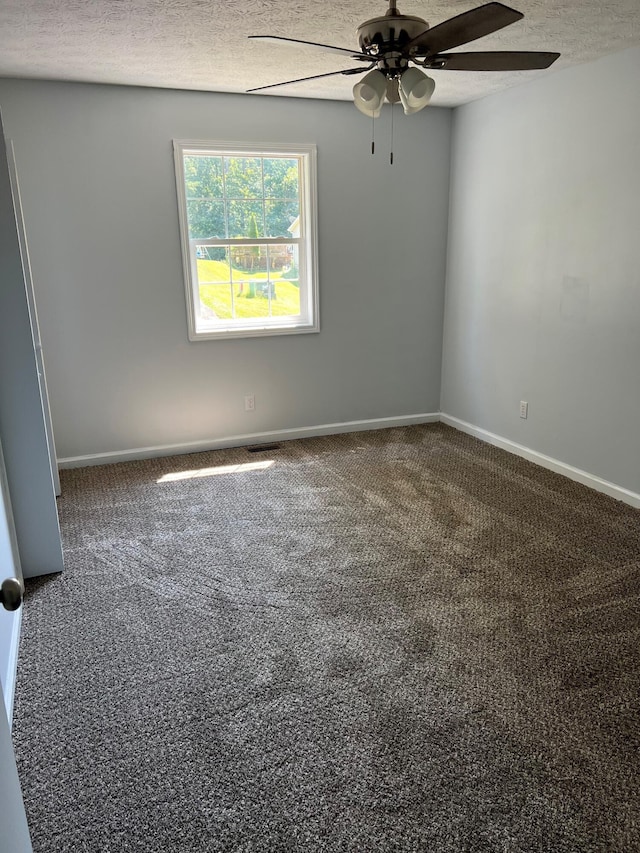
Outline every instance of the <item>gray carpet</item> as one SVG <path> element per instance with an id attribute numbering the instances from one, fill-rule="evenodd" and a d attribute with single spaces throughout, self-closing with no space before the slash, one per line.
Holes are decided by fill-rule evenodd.
<path id="1" fill-rule="evenodd" d="M 268 453 L 236 449 L 63 472 L 60 508 L 67 572 L 28 584 L 14 726 L 16 753 L 36 853 L 133 851 L 383 851 L 584 853 L 640 850 L 639 746 L 640 742 L 640 512 L 439 424 L 289 442 Z"/>

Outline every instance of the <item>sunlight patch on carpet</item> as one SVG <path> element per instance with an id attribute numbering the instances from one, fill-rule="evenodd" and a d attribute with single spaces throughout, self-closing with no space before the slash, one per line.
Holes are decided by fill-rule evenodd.
<path id="1" fill-rule="evenodd" d="M 162 483 L 220 475 L 243 473 L 250 471 L 267 469 L 274 464 L 274 460 L 261 460 L 263 461 L 251 463 L 242 463 L 231 465 L 226 465 L 168 473 L 159 478 L 156 482 Z"/>

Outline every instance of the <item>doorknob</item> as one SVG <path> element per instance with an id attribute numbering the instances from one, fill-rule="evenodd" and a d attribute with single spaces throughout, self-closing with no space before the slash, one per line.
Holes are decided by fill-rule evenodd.
<path id="1" fill-rule="evenodd" d="M 16 578 L 7 578 L 2 583 L 0 589 L 0 602 L 5 609 L 9 611 L 15 611 L 21 606 L 23 598 L 23 588 L 21 582 Z"/>

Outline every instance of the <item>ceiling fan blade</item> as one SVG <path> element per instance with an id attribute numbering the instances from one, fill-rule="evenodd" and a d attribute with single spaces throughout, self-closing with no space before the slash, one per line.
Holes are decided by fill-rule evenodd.
<path id="1" fill-rule="evenodd" d="M 368 70 L 368 68 L 357 68 L 347 69 L 310 76 L 268 85 L 253 88 L 245 91 L 246 93 L 250 93 L 281 86 L 327 77 L 339 75 L 346 75 L 361 74 Z"/>
<path id="2" fill-rule="evenodd" d="M 436 69 L 470 71 L 510 71 L 544 69 L 549 67 L 560 55 L 559 53 L 526 51 L 501 51 L 497 52 L 465 52 L 446 54 L 438 54 L 428 59 L 427 65 Z"/>
<path id="3" fill-rule="evenodd" d="M 248 38 L 267 42 L 278 43 L 283 42 L 296 45 L 310 47 L 337 54 L 349 56 L 354 59 L 371 61 L 373 57 L 360 51 L 312 42 L 296 39 L 277 36 L 259 36 L 248 36 Z"/>
<path id="4" fill-rule="evenodd" d="M 492 33 L 523 18 L 523 14 L 498 2 L 492 2 L 460 14 L 422 33 L 407 44 L 406 48 L 418 47 L 417 55 L 427 55 L 427 56 L 462 45 Z"/>

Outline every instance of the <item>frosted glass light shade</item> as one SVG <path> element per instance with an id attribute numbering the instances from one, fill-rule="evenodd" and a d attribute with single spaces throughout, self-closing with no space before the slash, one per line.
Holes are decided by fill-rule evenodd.
<path id="1" fill-rule="evenodd" d="M 406 115 L 411 114 L 419 111 L 428 105 L 435 89 L 435 81 L 417 68 L 411 67 L 405 71 L 400 79 L 399 88 L 400 98 Z"/>
<path id="2" fill-rule="evenodd" d="M 380 115 L 386 92 L 387 82 L 385 75 L 381 72 L 377 70 L 372 70 L 353 87 L 354 104 L 362 113 L 370 117 L 379 117 Z"/>

